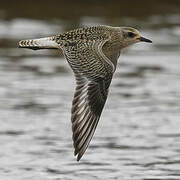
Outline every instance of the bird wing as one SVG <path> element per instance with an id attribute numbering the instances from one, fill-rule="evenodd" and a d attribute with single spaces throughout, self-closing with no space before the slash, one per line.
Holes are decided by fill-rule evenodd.
<path id="1" fill-rule="evenodd" d="M 107 98 L 108 92 L 108 88 L 109 88 L 114 71 L 114 66 L 108 58 L 104 55 L 102 51 L 102 47 L 107 40 L 101 41 L 96 40 L 96 41 L 81 42 L 77 43 L 72 43 L 65 48 L 64 49 L 64 53 L 70 65 L 74 72 L 76 79 L 76 84 L 77 84 L 72 105 L 72 115 L 71 119 L 72 121 L 73 141 L 74 149 L 75 147 L 74 155 L 78 155 L 77 158 L 78 162 L 80 160 L 87 148 L 92 138 L 99 120 L 102 111 Z"/>
<path id="2" fill-rule="evenodd" d="M 105 80 L 106 79 L 100 78 L 95 81 L 88 80 L 88 79 L 79 75 L 76 75 L 76 82 L 77 84 L 72 105 L 72 119 L 71 117 L 72 122 L 73 138 L 75 151 L 74 152 L 75 155 L 79 154 L 78 155 L 77 160 L 81 160 L 80 159 L 84 153 L 87 148 L 94 133 L 100 117 L 102 111 L 107 98 L 108 93 L 108 89 L 106 88 L 106 84 L 110 84 L 111 80 L 109 77 L 109 81 Z"/>

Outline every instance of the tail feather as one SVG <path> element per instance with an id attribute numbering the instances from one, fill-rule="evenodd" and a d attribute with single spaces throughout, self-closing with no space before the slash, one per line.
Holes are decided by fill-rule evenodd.
<path id="1" fill-rule="evenodd" d="M 19 48 L 27 48 L 35 50 L 44 49 L 58 49 L 60 48 L 58 44 L 55 40 L 55 39 L 54 35 L 53 37 L 42 38 L 38 39 L 27 40 L 23 40 L 19 41 Z"/>

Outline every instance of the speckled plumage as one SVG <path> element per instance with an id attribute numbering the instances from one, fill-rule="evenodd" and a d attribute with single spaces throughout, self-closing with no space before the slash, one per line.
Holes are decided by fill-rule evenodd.
<path id="1" fill-rule="evenodd" d="M 120 50 L 125 47 L 132 44 L 137 42 L 142 41 L 150 42 L 150 40 L 140 37 L 139 33 L 136 29 L 125 27 L 96 26 L 95 26 L 93 27 L 89 27 L 77 29 L 64 33 L 57 35 L 51 37 L 31 40 L 23 40 L 19 42 L 19 47 L 24 48 L 28 48 L 36 50 L 39 49 L 61 49 L 65 56 L 75 75 L 76 81 L 76 88 L 72 105 L 72 118 L 71 116 L 72 126 L 74 147 L 75 149 L 74 154 L 77 155 L 77 160 L 81 160 L 80 159 L 86 150 L 94 133 L 102 112 L 104 105 L 106 101 L 111 80 L 115 71 L 118 58 L 120 54 Z"/>

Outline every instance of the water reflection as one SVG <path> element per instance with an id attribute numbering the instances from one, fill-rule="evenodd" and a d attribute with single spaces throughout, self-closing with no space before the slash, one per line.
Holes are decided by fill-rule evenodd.
<path id="1" fill-rule="evenodd" d="M 73 9 L 78 5 L 70 6 L 72 10 L 71 16 L 66 13 L 68 5 L 64 3 L 61 7 L 53 5 L 54 11 L 39 13 L 38 8 L 48 10 L 47 1 L 41 8 L 38 4 L 33 10 L 26 7 L 33 3 L 22 4 L 16 9 L 10 12 L 6 3 L 2 3 L 0 14 L 0 112 L 0 141 L 1 145 L 0 152 L 0 179 L 57 179 L 147 179 L 180 179 L 179 167 L 180 145 L 179 121 L 180 113 L 180 95 L 179 91 L 180 65 L 180 48 L 179 41 L 180 27 L 179 20 L 180 16 L 177 12 L 178 8 L 172 3 L 168 10 L 168 5 L 164 4 L 165 15 L 157 14 L 157 9 L 152 9 L 153 0 L 148 12 L 137 13 L 132 11 L 127 17 L 126 12 L 128 3 L 120 7 L 110 6 L 108 2 L 102 6 L 99 2 L 93 12 L 94 5 L 81 4 L 75 13 Z M 47 36 L 84 25 L 95 25 L 93 24 L 129 25 L 141 28 L 142 33 L 153 40 L 152 47 L 142 43 L 123 51 L 119 60 L 118 67 L 111 86 L 110 95 L 91 145 L 80 163 L 76 163 L 73 153 L 71 134 L 70 111 L 72 98 L 75 84 L 73 75 L 67 63 L 59 52 L 52 50 L 33 51 L 15 48 L 19 39 Z M 86 6 L 89 14 L 84 13 Z M 28 10 L 20 12 L 23 7 Z M 107 7 L 112 10 L 106 12 Z M 157 8 L 162 4 L 158 2 Z M 73 18 L 72 14 L 76 14 Z"/>

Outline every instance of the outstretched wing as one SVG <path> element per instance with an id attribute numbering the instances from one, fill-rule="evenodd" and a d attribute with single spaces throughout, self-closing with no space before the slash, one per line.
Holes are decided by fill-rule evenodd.
<path id="1" fill-rule="evenodd" d="M 76 79 L 77 84 L 72 105 L 72 125 L 74 146 L 75 150 L 73 154 L 78 155 L 77 160 L 79 161 L 83 155 L 87 148 L 94 133 L 108 95 L 108 90 L 114 71 L 114 66 L 112 62 L 104 55 L 102 51 L 102 47 L 107 40 L 100 40 L 89 41 L 81 43 L 82 42 L 76 43 L 72 43 L 65 48 L 64 49 L 64 53 L 68 61 L 74 72 Z"/>
<path id="2" fill-rule="evenodd" d="M 94 133 L 107 98 L 108 92 L 108 85 L 109 87 L 111 80 L 112 76 L 108 79 L 100 78 L 95 81 L 89 80 L 85 77 L 76 74 L 76 82 L 77 84 L 72 105 L 72 122 L 73 138 L 75 151 L 74 154 L 76 155 L 78 154 L 77 160 L 81 160 L 80 159 L 84 153 L 87 148 L 92 137 Z"/>

